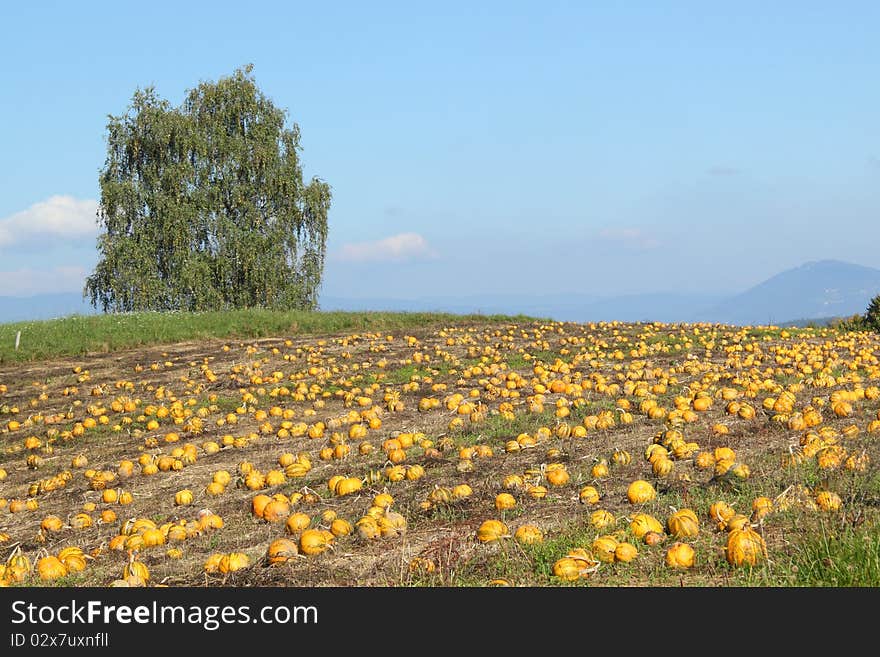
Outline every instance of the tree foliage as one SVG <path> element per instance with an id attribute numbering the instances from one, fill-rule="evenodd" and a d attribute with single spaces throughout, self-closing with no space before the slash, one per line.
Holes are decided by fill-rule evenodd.
<path id="1" fill-rule="evenodd" d="M 880 333 L 880 293 L 870 301 L 864 317 L 864 323 L 869 329 Z"/>
<path id="2" fill-rule="evenodd" d="M 315 309 L 324 263 L 331 192 L 327 183 L 315 177 L 305 185 L 299 155 L 301 150 L 299 126 L 285 127 L 286 112 L 276 107 L 257 87 L 250 65 L 216 82 L 204 82 L 188 92 L 181 107 L 172 107 L 150 87 L 136 90 L 126 115 L 110 116 L 107 126 L 107 157 L 99 178 L 101 197 L 98 214 L 100 260 L 87 280 L 83 294 L 105 311 L 176 310 L 198 311 L 243 308 Z"/>

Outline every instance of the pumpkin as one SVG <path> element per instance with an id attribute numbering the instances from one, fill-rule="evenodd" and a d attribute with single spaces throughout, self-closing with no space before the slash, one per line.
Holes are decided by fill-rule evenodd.
<path id="1" fill-rule="evenodd" d="M 286 523 L 286 530 L 292 534 L 298 534 L 307 529 L 311 524 L 311 517 L 305 513 L 297 512 L 288 516 Z"/>
<path id="2" fill-rule="evenodd" d="M 150 575 L 149 570 L 144 563 L 132 558 L 128 564 L 124 567 L 123 574 L 123 578 L 127 579 L 132 576 L 136 577 L 145 582 L 149 581 Z"/>
<path id="3" fill-rule="evenodd" d="M 695 553 L 692 546 L 686 543 L 680 542 L 675 542 L 666 550 L 665 561 L 670 568 L 681 569 L 693 568 L 694 564 Z"/>
<path id="4" fill-rule="evenodd" d="M 526 490 L 527 494 L 534 499 L 543 499 L 548 495 L 548 490 L 545 486 L 539 485 L 529 485 Z"/>
<path id="5" fill-rule="evenodd" d="M 346 536 L 352 533 L 353 529 L 351 523 L 344 519 L 340 518 L 334 518 L 330 524 L 330 532 L 336 537 Z"/>
<path id="6" fill-rule="evenodd" d="M 334 537 L 331 533 L 318 529 L 306 529 L 301 534 L 299 540 L 299 548 L 302 553 L 311 556 L 322 553 L 329 548 Z"/>
<path id="7" fill-rule="evenodd" d="M 377 538 L 381 535 L 381 530 L 376 518 L 366 515 L 355 521 L 355 528 L 360 538 L 367 540 L 372 540 Z"/>
<path id="8" fill-rule="evenodd" d="M 602 530 L 613 525 L 616 523 L 616 519 L 612 513 L 604 509 L 600 509 L 591 513 L 590 518 L 590 523 L 595 529 Z"/>
<path id="9" fill-rule="evenodd" d="M 656 491 L 650 483 L 644 480 L 635 480 L 628 485 L 627 492 L 627 498 L 631 504 L 643 504 L 652 500 L 656 497 Z"/>
<path id="10" fill-rule="evenodd" d="M 375 506 L 383 508 L 388 508 L 393 504 L 394 500 L 393 496 L 386 492 L 377 494 L 373 499 L 371 503 Z"/>
<path id="11" fill-rule="evenodd" d="M 718 528 L 722 530 L 726 528 L 727 521 L 737 513 L 730 505 L 723 501 L 716 501 L 710 505 L 709 514 L 710 518 L 715 522 Z"/>
<path id="12" fill-rule="evenodd" d="M 183 489 L 175 494 L 175 504 L 181 506 L 188 505 L 192 503 L 194 498 L 191 490 L 187 489 Z"/>
<path id="13" fill-rule="evenodd" d="M 245 476 L 245 486 L 251 490 L 258 490 L 263 489 L 266 485 L 265 475 L 255 469 L 248 472 Z"/>
<path id="14" fill-rule="evenodd" d="M 601 460 L 593 465 L 591 469 L 591 475 L 596 479 L 603 479 L 608 477 L 610 473 L 608 464 L 605 459 L 601 459 Z"/>
<path id="15" fill-rule="evenodd" d="M 159 529 L 146 529 L 141 535 L 144 547 L 150 547 L 162 545 L 166 542 L 166 535 Z"/>
<path id="16" fill-rule="evenodd" d="M 338 496 L 343 496 L 351 494 L 361 489 L 363 484 L 362 480 L 356 477 L 345 477 L 336 484 L 334 493 Z"/>
<path id="17" fill-rule="evenodd" d="M 736 529 L 729 532 L 726 547 L 726 559 L 733 566 L 755 565 L 767 557 L 766 543 L 761 535 L 748 525 L 740 529 Z"/>
<path id="18" fill-rule="evenodd" d="M 214 573 L 219 572 L 221 562 L 225 555 L 221 553 L 215 553 L 208 556 L 204 564 L 203 568 L 206 573 Z"/>
<path id="19" fill-rule="evenodd" d="M 423 467 L 419 464 L 415 464 L 407 467 L 406 472 L 406 479 L 412 481 L 418 480 L 425 475 L 425 471 Z"/>
<path id="20" fill-rule="evenodd" d="M 584 570 L 582 562 L 572 558 L 564 557 L 557 560 L 553 566 L 553 575 L 565 581 L 577 581 Z"/>
<path id="21" fill-rule="evenodd" d="M 511 474 L 505 476 L 502 482 L 503 487 L 509 490 L 517 490 L 523 488 L 524 484 L 524 481 L 521 475 L 515 474 Z"/>
<path id="22" fill-rule="evenodd" d="M 591 505 L 596 504 L 600 501 L 600 495 L 598 491 L 595 487 L 589 485 L 582 488 L 579 493 L 579 502 L 583 504 L 587 504 Z"/>
<path id="23" fill-rule="evenodd" d="M 187 529 L 184 525 L 177 524 L 169 528 L 166 536 L 167 540 L 171 541 L 175 541 L 179 542 L 185 540 L 189 537 Z"/>
<path id="24" fill-rule="evenodd" d="M 636 538 L 643 539 L 646 534 L 651 532 L 663 534 L 664 530 L 663 525 L 655 518 L 649 514 L 645 513 L 638 513 L 633 516 L 630 523 L 630 528 L 633 534 Z"/>
<path id="25" fill-rule="evenodd" d="M 55 515 L 49 515 L 42 520 L 40 525 L 43 530 L 53 532 L 61 531 L 64 527 L 64 523 L 62 519 Z"/>
<path id="26" fill-rule="evenodd" d="M 558 487 L 563 486 L 569 482 L 570 476 L 565 467 L 559 464 L 552 464 L 558 467 L 550 467 L 549 465 L 544 477 L 550 485 Z"/>
<path id="27" fill-rule="evenodd" d="M 201 530 L 210 529 L 221 529 L 225 524 L 221 516 L 211 512 L 207 512 L 209 513 L 199 514 L 198 525 Z"/>
<path id="28" fill-rule="evenodd" d="M 252 510 L 254 515 L 260 518 L 262 518 L 266 506 L 272 501 L 271 497 L 265 494 L 257 494 L 252 500 Z"/>
<path id="29" fill-rule="evenodd" d="M 36 570 L 41 580 L 46 581 L 53 581 L 65 576 L 68 574 L 68 569 L 56 556 L 48 555 L 38 559 L 36 566 Z"/>
<path id="30" fill-rule="evenodd" d="M 697 536 L 699 532 L 699 521 L 694 511 L 686 508 L 674 512 L 667 520 L 667 527 L 670 534 L 676 539 L 687 538 Z"/>
<path id="31" fill-rule="evenodd" d="M 736 529 L 741 529 L 746 526 L 748 526 L 750 521 L 748 517 L 742 514 L 737 513 L 730 517 L 726 522 L 725 530 L 730 531 Z"/>
<path id="32" fill-rule="evenodd" d="M 233 552 L 223 555 L 218 565 L 219 571 L 224 574 L 226 574 L 246 568 L 250 565 L 250 558 L 246 554 L 239 552 Z"/>
<path id="33" fill-rule="evenodd" d="M 68 572 L 82 572 L 86 567 L 86 557 L 79 548 L 63 548 L 56 557 L 63 563 Z"/>
<path id="34" fill-rule="evenodd" d="M 285 483 L 287 479 L 285 473 L 281 470 L 269 470 L 265 476 L 265 484 L 271 487 L 280 485 Z"/>
<path id="35" fill-rule="evenodd" d="M 612 563 L 615 559 L 615 551 L 619 543 L 615 537 L 611 535 L 602 535 L 595 539 L 591 546 L 592 554 L 600 561 L 607 563 Z"/>
<path id="36" fill-rule="evenodd" d="M 834 492 L 826 490 L 822 490 L 816 494 L 815 501 L 816 505 L 823 511 L 831 512 L 839 510 L 842 504 L 842 500 L 838 494 Z"/>
<path id="37" fill-rule="evenodd" d="M 262 518 L 269 522 L 278 522 L 288 517 L 290 513 L 290 507 L 289 503 L 283 500 L 273 499 L 264 508 Z"/>
<path id="38" fill-rule="evenodd" d="M 467 484 L 459 484 L 453 488 L 450 494 L 446 495 L 446 489 L 441 488 L 437 488 L 432 493 L 433 497 L 432 501 L 436 503 L 443 503 L 444 496 L 449 498 L 445 501 L 454 500 L 461 500 L 470 497 L 473 493 L 473 489 Z"/>
<path id="39" fill-rule="evenodd" d="M 30 560 L 22 551 L 21 547 L 17 546 L 7 559 L 6 564 L 6 571 L 4 577 L 11 582 L 16 583 L 21 583 L 30 575 L 32 566 Z"/>
<path id="40" fill-rule="evenodd" d="M 79 513 L 70 518 L 70 524 L 73 528 L 78 529 L 86 528 L 91 527 L 93 523 L 91 516 L 86 513 Z"/>
<path id="41" fill-rule="evenodd" d="M 666 457 L 655 459 L 652 463 L 652 472 L 659 477 L 667 477 L 673 470 L 675 465 L 672 459 Z"/>
<path id="42" fill-rule="evenodd" d="M 534 544 L 543 542 L 544 538 L 543 532 L 537 527 L 533 525 L 520 525 L 514 533 L 514 540 L 521 544 Z"/>
<path id="43" fill-rule="evenodd" d="M 752 507 L 752 514 L 751 519 L 754 521 L 760 520 L 773 511 L 773 501 L 769 498 L 765 496 L 760 496 L 753 500 Z"/>
<path id="44" fill-rule="evenodd" d="M 495 496 L 495 508 L 499 510 L 506 510 L 516 508 L 516 499 L 510 493 L 502 492 Z"/>
<path id="45" fill-rule="evenodd" d="M 614 554 L 615 561 L 626 563 L 632 561 L 638 554 L 638 550 L 636 546 L 628 542 L 621 542 L 617 544 Z"/>
<path id="46" fill-rule="evenodd" d="M 476 535 L 478 542 L 485 543 L 496 541 L 510 536 L 508 528 L 502 521 L 491 519 L 483 522 L 478 529 Z"/>
<path id="47" fill-rule="evenodd" d="M 267 559 L 270 565 L 276 565 L 287 562 L 297 556 L 299 553 L 297 542 L 291 539 L 285 538 L 278 538 L 270 543 L 267 550 Z"/>

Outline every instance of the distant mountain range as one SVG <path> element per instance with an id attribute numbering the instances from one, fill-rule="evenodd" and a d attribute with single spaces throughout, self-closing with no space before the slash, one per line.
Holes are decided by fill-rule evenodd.
<path id="1" fill-rule="evenodd" d="M 740 294 L 726 299 L 696 314 L 697 320 L 735 324 L 780 324 L 791 321 L 850 316 L 857 313 L 863 314 L 872 298 L 880 293 L 880 270 L 833 260 L 824 260 L 804 264 L 799 267 L 782 272 Z"/>
<path id="2" fill-rule="evenodd" d="M 803 324 L 812 320 L 826 324 L 830 319 L 864 313 L 872 297 L 880 293 L 880 270 L 833 259 L 808 263 L 780 273 L 741 293 L 734 295 L 698 295 L 663 292 L 609 297 L 558 294 L 539 296 L 509 294 L 460 297 L 427 297 L 416 299 L 392 299 L 386 298 L 350 299 L 328 296 L 320 297 L 321 310 L 432 311 L 457 313 L 520 314 L 574 322 L 605 321 L 715 322 L 738 325 Z M 43 295 L 23 298 L 0 297 L 0 322 L 28 321 L 77 314 L 91 314 L 96 312 L 75 293 Z"/>

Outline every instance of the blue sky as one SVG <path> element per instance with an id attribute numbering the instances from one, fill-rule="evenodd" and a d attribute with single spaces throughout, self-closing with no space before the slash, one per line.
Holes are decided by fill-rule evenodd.
<path id="1" fill-rule="evenodd" d="M 328 181 L 334 191 L 322 294 L 340 297 L 397 297 L 562 293 L 611 294 L 662 291 L 734 293 L 804 261 L 832 258 L 880 268 L 880 89 L 875 81 L 880 52 L 880 4 L 873 2 L 671 2 L 325 2 L 175 2 L 36 2 L 5 5 L 0 49 L 3 96 L 0 113 L 0 295 L 79 290 L 96 261 L 94 218 L 107 114 L 123 114 L 135 89 L 153 84 L 160 95 L 177 105 L 187 89 L 252 62 L 257 83 L 301 127 L 304 171 Z"/>

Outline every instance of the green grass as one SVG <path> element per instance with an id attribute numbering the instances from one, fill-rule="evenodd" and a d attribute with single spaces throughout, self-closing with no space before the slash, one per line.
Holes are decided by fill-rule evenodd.
<path id="1" fill-rule="evenodd" d="M 849 526 L 835 527 L 823 522 L 818 528 L 807 533 L 794 544 L 790 553 L 775 556 L 772 563 L 754 569 L 749 585 L 756 586 L 822 587 L 877 587 L 880 583 L 880 534 L 871 522 L 855 528 Z"/>
<path id="2" fill-rule="evenodd" d="M 14 362 L 33 361 L 62 356 L 76 356 L 97 352 L 109 352 L 127 348 L 215 338 L 236 338 L 249 339 L 274 336 L 292 337 L 297 335 L 322 334 L 349 331 L 368 331 L 416 328 L 428 325 L 464 321 L 493 322 L 526 322 L 534 319 L 521 315 L 459 315 L 443 313 L 395 312 L 334 312 L 278 311 L 253 309 L 196 313 L 180 312 L 155 312 L 79 315 L 50 320 L 0 324 L 0 364 Z M 15 349 L 16 335 L 21 332 L 19 348 Z"/>

